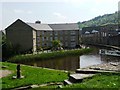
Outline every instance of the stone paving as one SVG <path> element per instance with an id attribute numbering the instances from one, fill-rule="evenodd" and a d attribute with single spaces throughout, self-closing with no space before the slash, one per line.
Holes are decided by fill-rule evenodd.
<path id="1" fill-rule="evenodd" d="M 0 78 L 5 77 L 13 72 L 9 71 L 11 70 L 0 70 Z"/>
<path id="2" fill-rule="evenodd" d="M 113 62 L 115 63 L 111 62 L 109 63 L 101 64 L 90 66 L 92 67 L 87 67 L 90 69 L 100 70 L 111 71 L 118 71 L 119 73 L 120 69 L 120 62 Z"/>
<path id="3" fill-rule="evenodd" d="M 85 78 L 88 78 L 95 75 L 97 73 L 107 73 L 114 72 L 112 73 L 120 72 L 120 62 L 114 62 L 116 63 L 111 62 L 109 63 L 95 65 L 85 68 L 77 69 L 75 74 L 72 74 L 70 75 L 68 80 L 64 80 L 64 85 L 75 83 L 79 82 L 83 82 L 81 81 Z"/>
<path id="4" fill-rule="evenodd" d="M 105 73 L 112 72 L 120 72 L 120 62 L 114 62 L 116 63 L 111 62 L 109 63 L 101 64 L 95 65 L 85 68 L 78 69 L 77 68 L 76 73 L 87 73 L 85 74 L 90 73 L 102 73 L 107 72 Z"/>

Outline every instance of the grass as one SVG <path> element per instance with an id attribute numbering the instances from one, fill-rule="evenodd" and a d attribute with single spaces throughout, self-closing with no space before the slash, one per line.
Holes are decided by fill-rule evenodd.
<path id="1" fill-rule="evenodd" d="M 25 61 L 23 62 L 33 61 L 38 60 L 36 61 L 40 60 L 44 60 L 58 58 L 69 56 L 81 55 L 84 54 L 88 53 L 92 51 L 92 49 L 78 49 L 80 50 L 75 50 L 61 51 L 56 51 L 49 53 L 45 53 L 30 55 L 18 55 L 13 57 L 9 59 L 10 62 L 14 62 L 19 63 L 17 62 L 22 62 Z"/>
<path id="2" fill-rule="evenodd" d="M 12 76 L 15 75 L 16 75 L 16 64 L 9 63 L 5 62 L 2 62 L 3 67 L 4 66 L 7 66 L 6 70 L 7 69 L 8 69 L 12 71 L 14 73 L 6 77 L 2 78 L 2 88 L 5 89 L 9 89 L 22 86 L 37 84 L 42 84 L 52 82 L 61 82 L 68 78 L 67 75 L 68 74 L 62 71 L 56 70 L 51 70 L 40 68 L 30 67 L 32 66 L 21 65 L 21 72 L 24 77 L 25 75 L 25 78 L 21 79 L 12 79 Z"/>
<path id="3" fill-rule="evenodd" d="M 67 90 L 65 89 L 70 90 L 68 89 L 72 90 L 70 89 L 75 90 L 77 89 L 78 90 L 82 89 L 82 90 L 86 89 L 84 90 L 109 90 L 107 89 L 112 90 L 120 90 L 120 76 L 119 78 L 120 74 L 120 73 L 112 74 L 113 73 L 104 74 L 106 73 L 102 74 L 98 74 L 89 79 L 84 79 L 82 83 L 78 83 L 70 85 L 63 86 L 62 89 L 65 90 L 63 89 Z M 48 88 L 46 89 L 53 88 L 55 89 L 59 87 L 55 85 L 51 86 L 46 86 L 42 87 L 43 88 Z M 40 86 L 38 89 L 37 87 L 38 90 L 41 89 L 41 88 Z"/>
<path id="4" fill-rule="evenodd" d="M 119 78 L 120 74 L 120 73 L 116 74 L 111 74 L 113 73 L 109 74 L 111 73 L 107 74 L 100 74 L 95 76 L 91 79 L 87 79 L 85 80 L 81 83 L 79 83 L 71 85 L 64 86 L 63 88 L 104 88 L 105 90 L 109 88 L 111 88 L 111 90 L 115 90 L 113 89 L 118 90 L 118 87 L 120 90 L 119 86 L 120 88 L 120 76 Z"/>
<path id="5" fill-rule="evenodd" d="M 6 77 L 2 78 L 2 88 L 5 89 L 9 89 L 22 86 L 37 84 L 39 85 L 42 84 L 54 82 L 61 82 L 65 80 L 66 79 L 68 79 L 67 73 L 63 72 L 64 71 L 55 70 L 51 70 L 40 68 L 33 67 L 25 65 L 22 65 L 21 68 L 22 72 L 21 70 L 22 75 L 26 76 L 25 77 L 24 79 L 12 79 L 12 76 L 15 75 L 16 71 L 16 64 L 9 63 L 5 62 L 2 62 L 3 67 L 4 66 L 8 66 L 5 68 L 8 69 L 12 71 L 14 73 Z M 67 89 L 69 90 L 71 88 L 76 90 L 78 88 L 86 89 L 90 89 L 94 88 L 94 90 L 99 89 L 104 90 L 108 89 L 113 90 L 119 90 L 120 84 L 120 73 L 106 73 L 102 74 L 98 74 L 89 79 L 84 79 L 82 83 L 80 83 L 69 85 L 64 86 L 62 87 L 66 90 Z M 52 85 L 50 86 L 46 86 L 37 88 L 37 90 L 40 90 L 44 88 L 48 89 L 51 88 L 55 89 L 59 87 L 56 85 Z"/>

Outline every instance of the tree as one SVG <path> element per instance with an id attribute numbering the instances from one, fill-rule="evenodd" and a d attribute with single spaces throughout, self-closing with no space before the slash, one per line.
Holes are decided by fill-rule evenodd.
<path id="1" fill-rule="evenodd" d="M 60 41 L 58 40 L 53 40 L 52 42 L 53 48 L 51 49 L 56 50 L 61 50 L 62 49 L 62 45 Z"/>
<path id="2" fill-rule="evenodd" d="M 5 43 L 2 43 L 2 59 L 3 61 L 7 59 L 12 56 L 13 56 L 14 53 L 13 50 L 12 44 L 5 39 L 5 41 L 2 41 Z"/>
<path id="3" fill-rule="evenodd" d="M 37 51 L 43 51 L 43 48 L 39 46 L 38 48 L 37 46 Z"/>
<path id="4" fill-rule="evenodd" d="M 15 55 L 20 54 L 20 45 L 18 44 L 13 46 L 12 43 L 7 40 L 6 36 L 2 31 L 2 40 L 0 41 L 2 41 L 1 45 L 2 51 L 2 60 L 4 61 L 11 57 Z"/>

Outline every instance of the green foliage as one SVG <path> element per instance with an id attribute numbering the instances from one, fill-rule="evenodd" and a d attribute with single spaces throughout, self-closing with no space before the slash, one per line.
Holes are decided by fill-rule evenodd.
<path id="1" fill-rule="evenodd" d="M 2 46 L 1 44 L 2 48 L 2 57 L 3 61 L 13 56 L 20 54 L 19 50 L 20 52 L 20 45 L 18 44 L 13 46 L 11 43 L 12 42 L 9 42 L 6 38 L 6 36 L 3 32 L 2 34 Z"/>
<path id="2" fill-rule="evenodd" d="M 60 40 L 53 40 L 52 43 L 53 47 L 52 50 L 57 50 L 61 49 L 62 46 Z"/>
<path id="3" fill-rule="evenodd" d="M 69 55 L 73 56 L 76 55 L 80 55 L 91 52 L 93 50 L 91 49 L 80 49 L 76 50 L 70 50 L 64 51 L 66 50 L 60 51 L 56 51 L 48 53 L 44 53 L 33 55 L 18 55 L 13 57 L 8 60 L 11 62 L 23 62 L 34 61 L 37 60 L 35 61 L 41 60 L 45 60 L 50 59 L 59 58 L 67 56 L 71 56 Z"/>
<path id="4" fill-rule="evenodd" d="M 53 42 L 52 40 L 53 47 L 59 47 L 60 45 L 60 41 L 58 40 L 54 40 Z"/>
<path id="5" fill-rule="evenodd" d="M 102 16 L 99 16 L 87 21 L 82 22 L 78 22 L 78 23 L 80 27 L 80 28 L 87 27 L 96 26 L 100 26 L 108 24 L 118 24 L 119 21 L 120 23 L 120 19 L 118 19 L 118 12 L 116 12 L 112 14 L 106 14 Z"/>
<path id="6" fill-rule="evenodd" d="M 41 47 L 37 47 L 37 51 L 43 51 L 43 48 Z"/>
<path id="7" fill-rule="evenodd" d="M 9 42 L 7 40 L 5 35 L 3 35 L 2 38 L 2 58 L 5 59 L 6 59 L 14 55 L 13 48 L 12 44 Z"/>
<path id="8" fill-rule="evenodd" d="M 63 80 L 68 78 L 67 75 L 68 74 L 64 72 L 59 70 L 51 70 L 40 68 L 33 67 L 24 65 L 21 65 L 21 74 L 26 77 L 22 79 L 12 79 L 12 76 L 15 75 L 16 75 L 16 66 L 18 65 L 10 63 L 2 62 L 3 67 L 4 66 L 7 66 L 6 70 L 7 69 L 8 69 L 12 71 L 14 73 L 12 74 L 7 77 L 2 78 L 2 88 L 4 89 L 8 89 L 22 86 L 37 84 L 43 84 L 53 82 L 62 82 Z"/>

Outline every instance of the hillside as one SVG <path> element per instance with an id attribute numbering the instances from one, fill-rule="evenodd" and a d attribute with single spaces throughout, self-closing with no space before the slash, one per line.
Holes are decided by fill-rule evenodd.
<path id="1" fill-rule="evenodd" d="M 80 28 L 87 27 L 95 26 L 99 26 L 107 24 L 117 24 L 118 22 L 118 12 L 117 12 L 110 14 L 106 14 L 102 16 L 99 16 L 87 21 L 82 22 L 78 22 L 78 23 L 80 27 Z"/>

